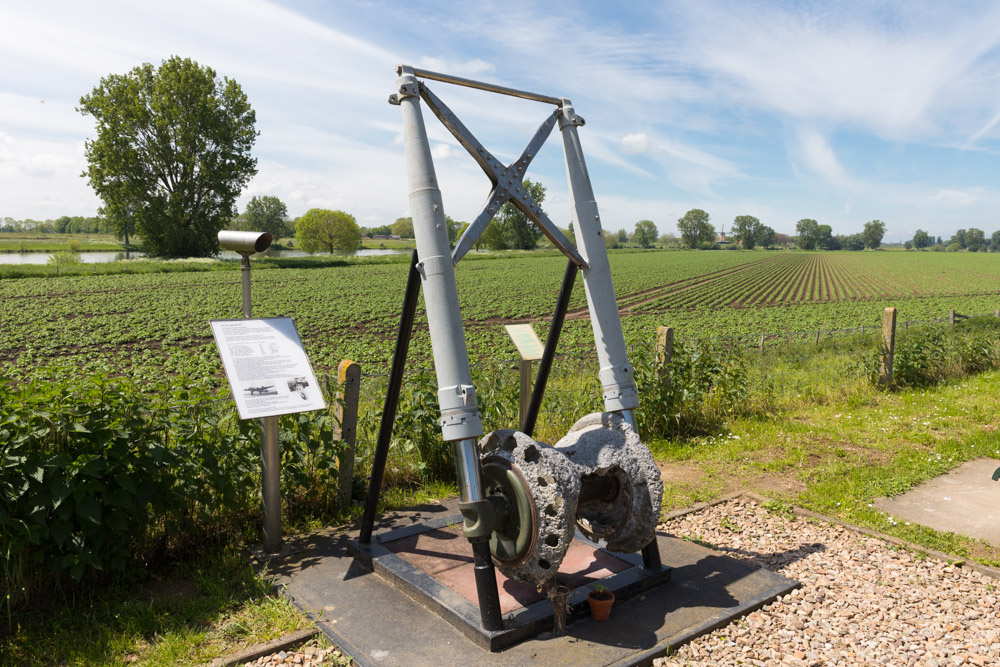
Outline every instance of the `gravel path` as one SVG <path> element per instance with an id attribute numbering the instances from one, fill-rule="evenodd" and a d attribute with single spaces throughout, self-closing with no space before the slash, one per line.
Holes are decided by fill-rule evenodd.
<path id="1" fill-rule="evenodd" d="M 772 514 L 750 500 L 739 498 L 671 520 L 659 528 L 677 536 L 701 540 L 734 557 L 749 560 L 763 567 L 802 582 L 802 588 L 727 626 L 681 647 L 674 656 L 655 660 L 653 665 L 920 665 L 940 667 L 947 665 L 1000 665 L 1000 582 L 984 574 L 918 555 L 877 538 L 865 536 L 828 522 Z"/>
<path id="2" fill-rule="evenodd" d="M 287 665 L 295 667 L 338 667 L 349 663 L 348 659 L 335 648 L 323 647 L 318 640 L 311 640 L 299 648 L 286 651 L 282 651 L 251 661 L 243 663 L 244 667 L 273 667 L 279 665 Z"/>

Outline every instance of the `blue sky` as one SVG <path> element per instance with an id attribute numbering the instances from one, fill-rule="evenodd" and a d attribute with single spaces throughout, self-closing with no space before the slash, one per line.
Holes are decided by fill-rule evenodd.
<path id="1" fill-rule="evenodd" d="M 662 232 L 676 232 L 676 219 L 691 207 L 706 209 L 718 229 L 742 213 L 756 216 L 779 232 L 792 233 L 799 218 L 813 218 L 841 233 L 857 233 L 871 218 L 885 221 L 888 240 L 909 239 L 917 227 L 947 238 L 958 228 L 1000 230 L 1000 2 L 602 2 L 548 3 L 206 0 L 69 2 L 0 0 L 0 217 L 45 219 L 62 215 L 94 215 L 99 204 L 83 177 L 83 142 L 93 134 L 92 120 L 74 111 L 78 101 L 106 75 L 176 55 L 192 58 L 241 83 L 257 113 L 259 172 L 242 195 L 240 207 L 253 195 L 277 195 L 295 216 L 313 207 L 343 209 L 367 226 L 389 223 L 408 211 L 399 109 L 386 103 L 398 62 L 569 99 L 587 122 L 580 134 L 605 227 L 631 230 L 638 219 L 652 219 Z M 510 161 L 516 157 L 550 109 L 544 105 L 431 82 L 431 86 L 493 153 Z M 429 112 L 427 121 L 447 214 L 464 221 L 474 218 L 489 192 L 486 177 Z M 554 132 L 528 174 L 548 187 L 545 209 L 561 227 L 570 221 L 559 131 Z"/>

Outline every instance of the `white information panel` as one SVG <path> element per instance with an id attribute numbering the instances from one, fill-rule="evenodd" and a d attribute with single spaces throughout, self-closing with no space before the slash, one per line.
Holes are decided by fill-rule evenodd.
<path id="1" fill-rule="evenodd" d="M 530 323 L 505 325 L 504 326 L 511 339 L 514 343 L 522 360 L 529 361 L 539 360 L 543 357 L 544 347 L 537 334 Z"/>
<path id="2" fill-rule="evenodd" d="M 326 404 L 292 319 L 287 317 L 229 320 L 214 320 L 210 322 L 217 347 L 221 357 L 241 419 L 257 418 L 325 409 Z"/>

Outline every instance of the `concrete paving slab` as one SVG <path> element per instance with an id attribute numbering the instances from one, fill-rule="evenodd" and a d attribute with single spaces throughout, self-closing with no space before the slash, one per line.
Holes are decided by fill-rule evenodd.
<path id="1" fill-rule="evenodd" d="M 966 462 L 946 474 L 926 482 L 899 496 L 879 499 L 875 502 L 876 507 L 900 520 L 921 524 L 942 532 L 951 532 L 984 540 L 995 546 L 1000 546 L 1000 482 L 993 481 L 991 476 L 1000 464 L 999 459 L 978 459 Z"/>
<path id="2" fill-rule="evenodd" d="M 328 530 L 289 539 L 297 550 L 286 558 L 272 560 L 268 566 L 298 607 L 315 619 L 319 628 L 337 645 L 363 666 L 523 665 L 528 662 L 549 665 L 643 665 L 673 648 L 748 613 L 799 586 L 795 581 L 723 555 L 699 545 L 661 534 L 657 536 L 663 564 L 673 568 L 671 581 L 614 607 L 610 621 L 599 624 L 586 617 L 571 623 L 567 635 L 556 637 L 542 635 L 495 653 L 483 649 L 442 618 L 406 595 L 386 580 L 362 566 L 352 557 L 348 546 L 356 531 Z M 395 513 L 378 526 L 379 532 L 392 527 L 414 526 L 456 510 L 454 502 L 409 513 Z"/>

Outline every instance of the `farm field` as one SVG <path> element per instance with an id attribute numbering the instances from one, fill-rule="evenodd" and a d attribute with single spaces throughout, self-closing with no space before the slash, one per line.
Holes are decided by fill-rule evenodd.
<path id="1" fill-rule="evenodd" d="M 965 314 L 991 313 L 1000 306 L 1000 254 L 888 252 L 854 253 L 655 251 L 612 252 L 612 268 L 627 339 L 651 336 L 657 325 L 672 325 L 681 337 L 750 336 L 775 332 L 844 329 L 876 324 L 885 305 L 898 307 L 900 321 L 923 321 L 945 317 L 950 308 Z M 217 376 L 221 371 L 208 326 L 209 320 L 240 317 L 240 275 L 235 262 L 232 270 L 182 273 L 125 274 L 0 280 L 0 371 L 15 375 L 53 360 L 71 361 L 86 369 L 113 369 L 141 377 L 170 373 Z M 253 309 L 255 316 L 293 316 L 317 370 L 331 372 L 342 358 L 352 358 L 370 369 L 382 371 L 390 358 L 407 271 L 405 256 L 379 261 L 318 268 L 279 268 L 263 260 L 254 265 Z M 537 254 L 472 255 L 458 265 L 457 277 L 470 352 L 474 357 L 511 358 L 515 353 L 500 324 L 536 320 L 536 329 L 544 336 L 566 264 L 561 254 Z M 561 349 L 588 348 L 592 345 L 582 279 L 577 280 Z M 428 365 L 430 348 L 421 306 L 410 357 Z"/>
<path id="2" fill-rule="evenodd" d="M 6 233 L 0 234 L 0 252 L 45 252 L 64 251 L 70 248 L 70 242 L 75 241 L 79 246 L 78 250 L 86 251 L 122 250 L 123 243 L 110 234 L 89 234 L 85 233 L 71 234 Z"/>

